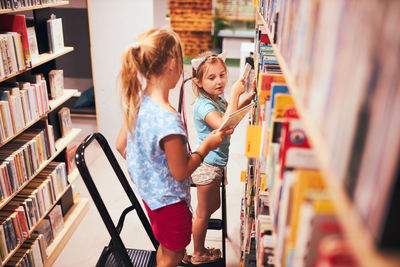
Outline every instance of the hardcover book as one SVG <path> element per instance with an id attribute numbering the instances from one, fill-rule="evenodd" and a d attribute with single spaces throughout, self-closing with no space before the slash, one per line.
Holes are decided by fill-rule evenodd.
<path id="1" fill-rule="evenodd" d="M 50 51 L 51 53 L 55 53 L 59 51 L 60 49 L 64 48 L 64 41 L 63 36 L 62 19 L 60 18 L 52 18 L 47 21 L 48 38 L 49 42 Z"/>
<path id="2" fill-rule="evenodd" d="M 62 136 L 66 136 L 72 129 L 72 125 L 70 115 L 70 109 L 67 107 L 63 107 L 58 111 L 59 121 Z"/>
<path id="3" fill-rule="evenodd" d="M 56 99 L 62 96 L 64 92 L 64 81 L 63 70 L 51 70 L 49 73 L 49 81 L 50 85 L 51 99 Z"/>
<path id="4" fill-rule="evenodd" d="M 52 231 L 55 237 L 60 233 L 64 226 L 64 219 L 62 215 L 61 205 L 56 205 L 53 209 L 49 214 L 48 216 L 50 220 Z"/>

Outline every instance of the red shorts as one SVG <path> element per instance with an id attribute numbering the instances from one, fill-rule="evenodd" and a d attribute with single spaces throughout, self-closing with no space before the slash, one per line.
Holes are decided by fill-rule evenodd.
<path id="1" fill-rule="evenodd" d="M 185 248 L 189 244 L 191 240 L 192 224 L 192 214 L 185 201 L 181 201 L 177 203 L 165 206 L 158 209 L 152 210 L 148 207 L 146 203 L 143 201 L 148 214 L 153 232 L 156 239 L 165 247 L 170 250 L 181 250 Z"/>

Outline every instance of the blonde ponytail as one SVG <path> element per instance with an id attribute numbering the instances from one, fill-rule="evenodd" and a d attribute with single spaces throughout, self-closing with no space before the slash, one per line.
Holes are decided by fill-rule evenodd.
<path id="1" fill-rule="evenodd" d="M 119 77 L 121 90 L 120 94 L 124 115 L 124 119 L 129 131 L 132 133 L 136 126 L 137 116 L 141 101 L 144 95 L 144 84 L 153 76 L 163 75 L 166 64 L 170 58 L 174 58 L 178 61 L 178 69 L 183 70 L 183 57 L 178 34 L 167 28 L 154 28 L 139 35 L 135 42 L 127 48 L 122 57 L 122 66 Z"/>

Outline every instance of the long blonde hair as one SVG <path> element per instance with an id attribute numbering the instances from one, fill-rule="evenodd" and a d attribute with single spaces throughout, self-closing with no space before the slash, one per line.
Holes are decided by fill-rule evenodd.
<path id="1" fill-rule="evenodd" d="M 137 113 L 144 94 L 144 83 L 148 81 L 152 76 L 159 76 L 163 74 L 165 66 L 169 59 L 174 58 L 178 64 L 178 69 L 182 71 L 183 67 L 182 59 L 183 57 L 179 38 L 177 34 L 168 28 L 153 28 L 139 35 L 133 44 L 128 47 L 124 52 L 122 59 L 122 67 L 119 75 L 121 91 L 120 96 L 121 104 L 123 108 L 124 119 L 128 129 L 131 133 L 136 126 Z"/>
<path id="2" fill-rule="evenodd" d="M 203 88 L 202 88 L 198 85 L 202 80 L 207 72 L 208 69 L 211 64 L 214 64 L 218 62 L 222 64 L 224 67 L 226 72 L 227 72 L 227 68 L 225 62 L 220 58 L 219 58 L 217 53 L 210 51 L 205 51 L 197 56 L 196 58 L 200 59 L 204 59 L 202 63 L 198 66 L 197 70 L 195 70 L 192 66 L 193 91 L 196 97 L 197 97 L 201 94 L 203 94 L 207 95 Z"/>

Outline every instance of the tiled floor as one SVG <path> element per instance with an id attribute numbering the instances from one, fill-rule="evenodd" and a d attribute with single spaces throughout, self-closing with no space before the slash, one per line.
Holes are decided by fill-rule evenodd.
<path id="1" fill-rule="evenodd" d="M 244 156 L 244 150 L 247 120 L 243 120 L 236 129 L 231 139 L 230 154 L 228 165 L 227 208 L 228 237 L 227 243 L 227 266 L 239 266 L 240 242 L 239 236 L 240 230 L 240 205 L 243 192 L 243 185 L 240 181 L 240 172 L 246 168 L 247 160 Z M 103 248 L 109 241 L 109 235 L 92 201 L 91 200 L 89 211 L 71 238 L 53 266 L 59 267 L 94 266 Z M 91 173 L 111 215 L 116 221 L 124 208 L 128 206 L 128 200 L 125 196 L 105 157 L 99 153 L 99 148 L 95 145 L 88 150 L 87 156 Z M 127 217 L 122 235 L 126 247 L 152 249 L 152 246 L 136 215 L 133 213 Z M 193 94 L 190 86 L 185 86 L 187 113 L 190 142 L 194 148 L 196 141 L 196 136 L 192 119 L 192 112 Z M 208 230 L 206 245 L 221 248 L 221 231 Z M 239 68 L 229 68 L 229 82 L 225 94 L 228 98 L 230 86 L 239 75 Z M 82 180 L 78 179 L 75 183 L 81 197 L 90 197 Z M 175 89 L 171 93 L 171 103 L 177 103 L 179 90 Z M 196 191 L 192 188 L 192 207 L 196 208 Z M 121 166 L 125 171 L 126 165 L 123 159 L 118 156 Z M 212 217 L 220 218 L 220 209 Z M 193 249 L 191 243 L 188 248 L 189 254 Z M 189 73 L 189 68 L 185 65 L 185 72 Z"/>

